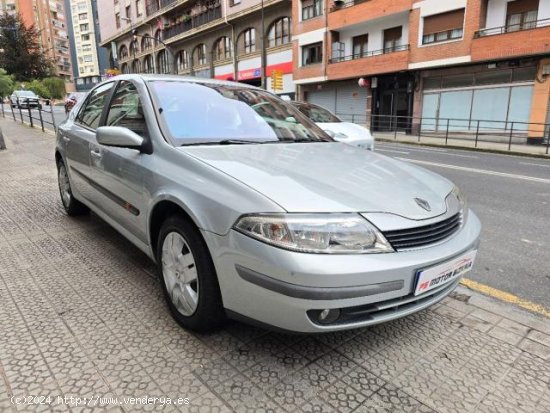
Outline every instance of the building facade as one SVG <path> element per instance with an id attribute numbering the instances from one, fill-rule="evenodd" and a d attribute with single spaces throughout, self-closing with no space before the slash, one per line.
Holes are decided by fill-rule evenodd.
<path id="1" fill-rule="evenodd" d="M 71 50 L 73 63 L 73 73 L 75 86 L 77 91 L 85 91 L 90 89 L 102 80 L 108 67 L 108 60 L 107 51 L 99 46 L 99 28 L 96 24 L 97 16 L 97 0 L 65 0 L 69 30 L 69 36 L 71 43 Z"/>
<path id="2" fill-rule="evenodd" d="M 502 129 L 522 130 L 536 142 L 544 135 L 544 123 L 550 123 L 550 0 L 292 0 L 294 77 L 298 90 L 298 98 L 320 104 L 355 121 L 370 124 L 375 131 L 402 128 L 414 131 L 419 129 L 439 131 L 448 129 L 459 131 Z"/>
<path id="3" fill-rule="evenodd" d="M 21 16 L 25 25 L 29 27 L 33 24 L 39 33 L 39 42 L 44 53 L 52 60 L 56 74 L 65 80 L 67 90 L 71 90 L 75 87 L 72 82 L 72 69 L 71 58 L 69 48 L 68 27 L 66 21 L 64 4 L 62 0 L 50 0 L 46 1 L 34 0 L 2 0 L 2 10 L 12 14 L 19 13 Z"/>
<path id="4" fill-rule="evenodd" d="M 238 81 L 260 86 L 263 80 L 267 89 L 271 91 L 271 75 L 274 70 L 282 74 L 282 88 L 275 91 L 293 97 L 294 93 L 291 34 L 290 2 L 285 0 L 177 0 L 98 0 L 101 45 L 109 49 L 111 66 L 116 67 L 123 73 L 173 73 Z"/>

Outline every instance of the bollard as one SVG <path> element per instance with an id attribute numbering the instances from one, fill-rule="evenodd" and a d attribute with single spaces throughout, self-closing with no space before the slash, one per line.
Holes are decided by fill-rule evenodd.
<path id="1" fill-rule="evenodd" d="M 54 115 L 53 110 L 54 112 L 54 105 L 50 104 L 50 112 L 52 120 L 52 124 L 53 126 L 54 132 L 57 132 L 57 130 Z"/>
<path id="2" fill-rule="evenodd" d="M 511 122 L 510 134 L 509 137 L 508 149 L 510 152 L 511 148 L 511 144 L 513 135 L 513 132 L 514 122 Z"/>
<path id="3" fill-rule="evenodd" d="M 550 128 L 549 128 L 547 140 L 546 153 L 547 154 L 549 154 L 550 142 Z"/>
<path id="4" fill-rule="evenodd" d="M 477 148 L 478 139 L 479 133 L 479 128 L 480 122 L 478 119 L 477 124 L 476 132 L 475 143 L 475 147 Z"/>
<path id="5" fill-rule="evenodd" d="M 33 129 L 34 126 L 33 123 L 32 112 L 29 104 L 28 107 L 27 107 L 29 119 L 30 125 Z"/>
<path id="6" fill-rule="evenodd" d="M 39 115 L 39 116 L 42 132 L 45 132 L 43 119 L 42 114 L 42 109 L 40 108 L 38 109 Z"/>
<path id="7" fill-rule="evenodd" d="M 18 102 L 18 107 L 20 115 L 20 118 L 23 125 L 24 121 L 21 108 L 20 104 Z"/>
<path id="8" fill-rule="evenodd" d="M 16 121 L 15 113 L 13 109 L 13 105 L 10 99 L 10 106 L 14 122 L 15 121 Z"/>
<path id="9" fill-rule="evenodd" d="M 445 140 L 445 145 L 447 145 L 449 132 L 449 120 L 451 119 L 447 119 L 446 131 Z"/>

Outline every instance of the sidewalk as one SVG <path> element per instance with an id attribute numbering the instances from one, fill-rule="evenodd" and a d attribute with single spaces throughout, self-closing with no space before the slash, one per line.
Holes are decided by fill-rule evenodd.
<path id="1" fill-rule="evenodd" d="M 94 215 L 77 219 L 66 216 L 59 200 L 56 177 L 53 136 L 6 120 L 0 120 L 8 149 L 0 152 L 0 412 L 45 410 L 127 412 L 139 411 L 198 412 L 400 412 L 434 413 L 481 412 L 509 412 L 550 413 L 550 319 L 532 314 L 461 287 L 441 304 L 403 319 L 365 329 L 313 336 L 279 334 L 232 322 L 216 333 L 203 335 L 186 332 L 173 322 L 164 303 L 154 266 L 141 252 Z M 43 396 L 22 405 L 28 396 Z"/>
<path id="2" fill-rule="evenodd" d="M 445 136 L 437 137 L 421 136 L 419 142 L 418 135 L 408 135 L 402 132 L 395 133 L 393 132 L 372 132 L 376 141 L 426 145 L 432 146 L 451 147 L 472 150 L 479 150 L 516 155 L 544 157 L 550 158 L 550 154 L 546 154 L 547 149 L 546 145 L 532 145 L 512 143 L 510 150 L 508 150 L 508 143 L 506 139 L 503 139 L 502 142 L 492 142 L 478 141 L 476 148 L 474 138 L 461 138 L 461 139 L 449 137 L 447 141 L 447 145 L 445 145 Z"/>

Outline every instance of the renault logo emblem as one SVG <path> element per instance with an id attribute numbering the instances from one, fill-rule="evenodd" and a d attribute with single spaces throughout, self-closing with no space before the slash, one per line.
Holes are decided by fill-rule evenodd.
<path id="1" fill-rule="evenodd" d="M 420 198 L 414 198 L 415 202 L 422 208 L 427 211 L 431 211 L 431 207 L 429 203 L 425 200 Z"/>

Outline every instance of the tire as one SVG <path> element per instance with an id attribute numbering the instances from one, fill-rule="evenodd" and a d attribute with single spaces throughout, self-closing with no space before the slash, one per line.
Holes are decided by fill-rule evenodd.
<path id="1" fill-rule="evenodd" d="M 208 248 L 201 234 L 193 224 L 180 215 L 175 215 L 168 218 L 162 225 L 157 242 L 157 260 L 161 277 L 161 282 L 167 304 L 174 319 L 183 327 L 191 330 L 203 332 L 212 330 L 222 325 L 226 318 L 216 273 Z"/>
<path id="2" fill-rule="evenodd" d="M 73 196 L 67 171 L 63 161 L 59 160 L 57 163 L 58 175 L 58 185 L 62 204 L 66 212 L 70 216 L 76 216 L 88 214 L 90 209 L 79 201 Z"/>

